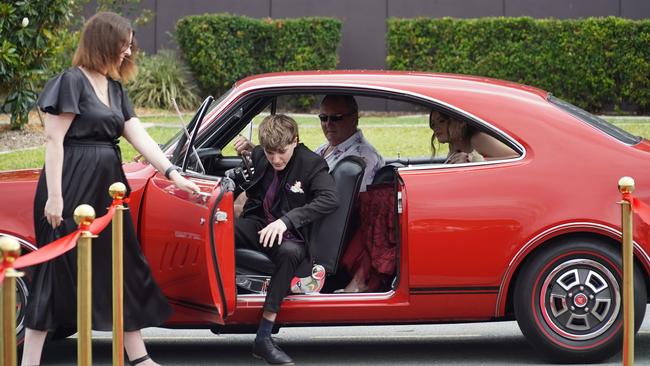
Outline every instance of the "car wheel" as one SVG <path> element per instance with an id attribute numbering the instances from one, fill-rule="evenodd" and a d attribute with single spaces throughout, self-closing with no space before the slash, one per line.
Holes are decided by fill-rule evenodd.
<path id="1" fill-rule="evenodd" d="M 29 297 L 29 280 L 28 273 L 24 276 L 16 278 L 16 338 L 17 346 L 22 347 L 24 342 L 25 330 L 25 312 Z M 64 328 L 60 328 L 48 334 L 51 340 L 55 340 L 64 339 L 76 333 L 76 329 Z"/>
<path id="2" fill-rule="evenodd" d="M 25 311 L 28 299 L 29 290 L 28 289 L 28 278 L 25 276 L 16 278 L 16 329 L 17 345 L 20 346 L 24 343 L 25 327 L 24 323 L 25 317 Z"/>
<path id="3" fill-rule="evenodd" d="M 623 330 L 622 315 L 622 264 L 620 250 L 604 242 L 592 239 L 574 239 L 562 241 L 542 250 L 527 261 L 515 286 L 514 299 L 515 316 L 523 333 L 532 345 L 553 361 L 570 363 L 581 362 L 587 363 L 602 361 L 621 351 Z M 635 297 L 635 328 L 637 332 L 645 315 L 647 293 L 644 278 L 636 265 L 634 271 Z"/>

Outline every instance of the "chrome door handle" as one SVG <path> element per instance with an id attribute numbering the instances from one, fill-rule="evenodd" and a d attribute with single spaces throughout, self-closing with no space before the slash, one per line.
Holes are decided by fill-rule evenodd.
<path id="1" fill-rule="evenodd" d="M 225 212 L 218 209 L 217 210 L 214 215 L 214 221 L 215 225 L 217 223 L 224 222 L 228 221 L 228 214 Z"/>

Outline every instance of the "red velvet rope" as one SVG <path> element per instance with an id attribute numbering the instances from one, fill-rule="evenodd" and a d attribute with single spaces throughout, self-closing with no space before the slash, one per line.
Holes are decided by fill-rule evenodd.
<path id="1" fill-rule="evenodd" d="M 633 197 L 631 193 L 622 193 L 622 199 L 629 202 L 631 204 L 632 212 L 637 214 L 641 220 L 643 222 L 647 225 L 650 225 L 650 206 L 642 201 Z"/>
<path id="2" fill-rule="evenodd" d="M 128 203 L 130 202 L 130 198 L 126 197 L 126 198 L 119 199 L 121 198 L 115 198 L 112 203 L 112 206 L 124 205 L 124 203 Z"/>
<path id="3" fill-rule="evenodd" d="M 627 193 L 622 193 L 622 199 L 631 203 L 633 203 L 634 199 L 631 193 L 629 192 L 625 192 Z"/>
<path id="4" fill-rule="evenodd" d="M 77 230 L 42 247 L 37 250 L 17 258 L 14 263 L 4 262 L 0 266 L 0 283 L 4 278 L 4 274 L 7 269 L 12 267 L 16 269 L 27 267 L 45 262 L 55 258 L 67 252 L 76 247 L 78 239 L 83 231 L 90 231 L 93 235 L 97 235 L 105 229 L 112 219 L 116 205 L 117 205 L 115 200 L 108 210 L 107 214 L 94 220 L 90 225 L 80 225 Z M 127 200 L 122 201 L 127 202 Z"/>
<path id="5" fill-rule="evenodd" d="M 638 199 L 634 198 L 629 194 L 629 199 L 624 196 L 623 198 L 632 204 L 633 212 L 637 214 L 642 221 L 647 224 L 650 224 L 650 205 L 649 205 Z"/>

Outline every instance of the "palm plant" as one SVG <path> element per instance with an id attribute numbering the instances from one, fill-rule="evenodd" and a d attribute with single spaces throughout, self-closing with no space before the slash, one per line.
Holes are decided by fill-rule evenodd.
<path id="1" fill-rule="evenodd" d="M 135 106 L 147 108 L 160 108 L 167 109 L 172 106 L 172 100 L 176 100 L 180 109 L 194 109 L 200 102 L 198 94 L 198 89 L 189 70 L 172 50 L 161 50 L 156 55 L 140 57 L 138 76 L 128 85 L 129 94 Z"/>

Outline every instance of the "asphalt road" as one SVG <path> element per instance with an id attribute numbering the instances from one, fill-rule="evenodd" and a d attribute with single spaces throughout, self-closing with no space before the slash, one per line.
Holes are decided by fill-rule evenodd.
<path id="1" fill-rule="evenodd" d="M 298 365 L 504 365 L 542 365 L 546 364 L 537 352 L 527 343 L 515 322 L 499 322 L 444 325 L 419 325 L 397 326 L 283 328 L 276 336 L 278 342 L 294 359 Z M 261 361 L 252 358 L 250 350 L 254 335 L 215 335 L 206 330 L 191 331 L 154 328 L 143 331 L 150 354 L 163 366 L 180 365 L 196 366 L 203 365 L 266 365 Z M 46 346 L 42 365 L 76 365 L 76 338 L 70 338 L 62 341 L 50 342 Z M 637 365 L 650 365 L 650 307 L 636 341 L 635 361 Z M 111 344 L 110 333 L 96 332 L 93 344 L 93 365 L 111 365 Z M 607 365 L 621 365 L 620 354 L 602 364 Z"/>

